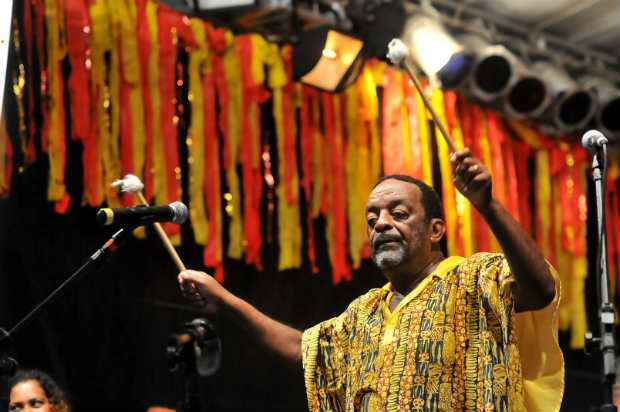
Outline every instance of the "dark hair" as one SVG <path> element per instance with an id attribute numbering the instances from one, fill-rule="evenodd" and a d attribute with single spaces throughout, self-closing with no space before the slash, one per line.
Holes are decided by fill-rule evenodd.
<path id="1" fill-rule="evenodd" d="M 32 380 L 37 381 L 40 385 L 49 401 L 54 407 L 54 412 L 70 412 L 70 406 L 64 392 L 54 380 L 54 379 L 44 372 L 39 370 L 34 369 L 32 370 L 19 370 L 13 377 L 9 379 L 8 384 L 9 392 L 15 386 L 21 383 Z"/>
<path id="2" fill-rule="evenodd" d="M 392 174 L 394 175 L 388 175 L 381 178 L 377 181 L 373 187 L 373 189 L 383 182 L 392 179 L 414 184 L 419 188 L 422 194 L 422 199 L 421 199 L 425 212 L 425 218 L 428 223 L 433 218 L 444 219 L 441 202 L 437 193 L 434 189 L 422 181 L 413 177 L 406 175 Z"/>

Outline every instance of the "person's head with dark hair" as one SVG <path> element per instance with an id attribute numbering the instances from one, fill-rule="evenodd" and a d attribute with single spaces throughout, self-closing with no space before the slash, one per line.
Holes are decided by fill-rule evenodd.
<path id="1" fill-rule="evenodd" d="M 398 290 L 408 290 L 437 263 L 444 257 L 440 247 L 440 242 L 444 235 L 445 229 L 441 203 L 437 194 L 432 188 L 420 180 L 404 175 L 390 175 L 382 178 L 377 182 L 370 194 L 366 209 L 367 228 L 373 260 L 391 282 L 396 285 Z"/>
<path id="2" fill-rule="evenodd" d="M 47 374 L 39 370 L 20 370 L 8 381 L 9 395 L 9 412 L 35 411 L 40 412 L 70 412 L 70 408 L 69 403 L 63 391 L 55 381 Z"/>
<path id="3" fill-rule="evenodd" d="M 437 193 L 433 188 L 424 182 L 408 175 L 392 174 L 380 178 L 374 185 L 373 189 L 383 182 L 390 179 L 398 180 L 416 185 L 420 189 L 422 196 L 421 200 L 426 213 L 426 218 L 429 222 L 433 218 L 438 218 L 443 220 L 444 216 L 441 202 Z"/>

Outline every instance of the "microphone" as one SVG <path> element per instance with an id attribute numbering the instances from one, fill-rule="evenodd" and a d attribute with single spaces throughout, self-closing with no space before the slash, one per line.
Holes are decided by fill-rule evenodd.
<path id="1" fill-rule="evenodd" d="M 588 131 L 583 135 L 582 140 L 582 146 L 587 149 L 591 151 L 597 150 L 599 148 L 608 143 L 608 139 L 599 131 L 594 129 Z"/>
<path id="2" fill-rule="evenodd" d="M 105 226 L 113 224 L 125 224 L 142 225 L 155 222 L 171 222 L 181 224 L 187 220 L 188 214 L 188 209 L 183 203 L 176 201 L 166 206 L 140 206 L 128 208 L 102 208 L 97 212 L 96 217 L 98 223 Z"/>

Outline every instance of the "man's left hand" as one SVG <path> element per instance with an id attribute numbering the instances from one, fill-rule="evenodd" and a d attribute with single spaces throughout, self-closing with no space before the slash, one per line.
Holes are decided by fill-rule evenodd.
<path id="1" fill-rule="evenodd" d="M 490 172 L 484 164 L 478 159 L 473 157 L 468 147 L 451 154 L 450 158 L 453 171 L 453 181 L 458 190 L 480 211 L 483 212 L 492 200 L 492 184 Z"/>

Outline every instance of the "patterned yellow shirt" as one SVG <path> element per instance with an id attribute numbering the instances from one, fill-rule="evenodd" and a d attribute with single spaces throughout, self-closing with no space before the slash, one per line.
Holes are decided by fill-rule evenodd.
<path id="1" fill-rule="evenodd" d="M 560 294 L 557 279 L 555 301 L 541 311 L 515 314 L 511 285 L 513 281 L 506 258 L 500 254 L 478 253 L 469 258 L 451 257 L 446 259 L 390 312 L 389 303 L 392 295 L 390 284 L 381 289 L 374 289 L 353 301 L 342 315 L 321 323 L 305 331 L 302 342 L 303 364 L 309 407 L 311 411 L 510 411 L 551 412 L 559 410 L 563 391 L 563 359 L 557 343 L 557 306 Z"/>

